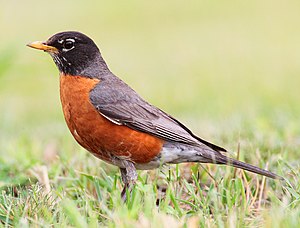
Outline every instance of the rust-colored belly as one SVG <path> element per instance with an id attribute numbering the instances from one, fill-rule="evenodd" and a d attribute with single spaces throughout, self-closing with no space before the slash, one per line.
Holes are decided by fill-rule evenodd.
<path id="1" fill-rule="evenodd" d="M 60 94 L 63 111 L 67 124 L 73 136 L 79 144 L 99 158 L 109 162 L 114 158 L 124 159 L 138 163 L 146 163 L 152 160 L 161 150 L 163 144 L 162 140 L 155 137 L 129 128 L 125 126 L 116 125 L 105 118 L 99 113 L 91 103 L 89 97 L 90 90 L 94 88 L 97 83 L 102 83 L 97 79 L 92 79 L 78 76 L 60 75 Z"/>

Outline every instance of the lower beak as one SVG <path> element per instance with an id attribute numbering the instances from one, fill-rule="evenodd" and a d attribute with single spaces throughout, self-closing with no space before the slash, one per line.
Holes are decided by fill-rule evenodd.
<path id="1" fill-rule="evenodd" d="M 52 46 L 47 45 L 43 42 L 39 41 L 37 41 L 27 44 L 27 46 L 33 48 L 41 50 L 48 52 L 54 53 L 58 53 L 58 49 Z"/>

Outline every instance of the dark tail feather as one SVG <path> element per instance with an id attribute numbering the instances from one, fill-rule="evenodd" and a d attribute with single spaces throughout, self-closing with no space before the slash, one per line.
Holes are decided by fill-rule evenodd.
<path id="1" fill-rule="evenodd" d="M 223 164 L 228 165 L 245 170 L 262 175 L 268 177 L 275 179 L 284 180 L 284 178 L 278 175 L 271 172 L 257 167 L 228 157 L 221 155 L 222 156 L 218 155 L 213 159 L 218 164 Z"/>

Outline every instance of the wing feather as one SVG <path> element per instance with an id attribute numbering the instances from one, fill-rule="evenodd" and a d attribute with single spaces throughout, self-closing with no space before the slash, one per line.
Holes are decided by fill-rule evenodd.
<path id="1" fill-rule="evenodd" d="M 139 131 L 148 133 L 164 140 L 182 143 L 197 146 L 205 144 L 216 151 L 226 151 L 225 149 L 210 143 L 194 135 L 190 130 L 177 120 L 171 116 L 156 107 L 151 105 L 145 101 L 134 91 L 122 81 L 114 81 L 113 86 L 108 82 L 105 81 L 98 84 L 90 93 L 90 100 L 99 112 L 102 115 L 113 123 L 121 125 L 125 125 L 131 128 Z"/>

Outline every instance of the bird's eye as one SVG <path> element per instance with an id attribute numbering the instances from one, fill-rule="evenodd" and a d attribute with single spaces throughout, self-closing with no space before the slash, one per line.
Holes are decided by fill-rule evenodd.
<path id="1" fill-rule="evenodd" d="M 70 40 L 66 40 L 63 44 L 63 47 L 65 50 L 66 51 L 70 50 L 74 48 L 74 42 Z"/>

